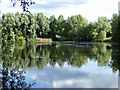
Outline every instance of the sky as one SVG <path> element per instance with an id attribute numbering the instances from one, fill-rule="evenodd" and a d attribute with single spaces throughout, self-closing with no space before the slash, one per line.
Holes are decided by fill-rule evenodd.
<path id="1" fill-rule="evenodd" d="M 86 18 L 89 21 L 97 21 L 98 17 L 101 16 L 105 16 L 109 18 L 110 19 L 111 19 L 113 14 L 116 13 L 118 13 L 118 3 L 120 0 L 34 0 L 36 4 L 33 5 L 29 7 L 29 11 L 32 13 L 36 13 L 40 12 L 41 14 L 41 12 L 46 16 L 49 18 L 50 16 L 55 15 L 56 19 L 57 18 L 62 14 L 66 20 L 69 16 L 75 15 L 78 15 L 79 14 Z M 16 12 L 22 12 L 22 8 L 18 5 L 20 5 L 20 3 L 17 3 L 17 4 L 14 8 L 11 2 L 11 0 L 1 0 L 0 7 L 1 13 L 6 13 L 11 12 L 15 13 Z"/>

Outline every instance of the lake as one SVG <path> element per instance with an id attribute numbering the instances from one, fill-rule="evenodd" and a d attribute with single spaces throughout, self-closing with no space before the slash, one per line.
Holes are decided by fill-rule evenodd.
<path id="1" fill-rule="evenodd" d="M 118 82 L 120 66 L 120 45 L 115 43 L 102 43 L 96 42 L 98 43 L 86 42 L 77 43 L 73 42 L 55 42 L 51 43 L 22 43 L 16 44 L 2 45 L 2 49 L 1 64 L 1 69 L 3 73 L 1 73 L 1 78 L 2 76 L 1 83 L 3 84 L 0 84 L 2 88 L 9 88 L 13 87 L 20 88 L 27 88 L 25 87 L 34 88 L 118 88 Z"/>

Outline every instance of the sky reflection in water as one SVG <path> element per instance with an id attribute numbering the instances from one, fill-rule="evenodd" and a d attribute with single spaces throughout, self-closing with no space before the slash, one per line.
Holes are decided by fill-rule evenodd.
<path id="1" fill-rule="evenodd" d="M 120 64 L 119 60 L 120 56 L 120 45 L 114 45 L 107 43 L 77 43 L 79 44 L 73 43 L 36 43 L 26 43 L 22 45 L 16 44 L 3 46 L 2 49 L 2 56 L 3 68 L 8 68 L 8 70 L 12 69 L 17 66 L 17 67 L 26 71 L 25 79 L 25 83 L 28 83 L 32 81 L 36 83 L 37 84 L 32 87 L 37 88 L 118 88 L 118 74 L 120 70 Z"/>
<path id="2" fill-rule="evenodd" d="M 98 67 L 96 62 L 91 61 L 90 62 L 80 68 L 74 67 L 69 66 L 66 62 L 63 67 L 59 67 L 58 63 L 57 65 L 56 63 L 55 67 L 53 67 L 48 64 L 47 66 L 42 69 L 27 69 L 27 73 L 26 75 L 27 81 L 31 80 L 31 79 L 35 80 L 36 84 L 34 87 L 39 88 L 118 88 L 118 73 L 117 71 L 114 75 L 111 68 L 107 67 Z"/>

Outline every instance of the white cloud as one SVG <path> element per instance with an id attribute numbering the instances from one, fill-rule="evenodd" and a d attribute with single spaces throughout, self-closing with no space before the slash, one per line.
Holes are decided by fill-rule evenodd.
<path id="1" fill-rule="evenodd" d="M 11 0 L 1 0 L 1 4 L 6 4 L 6 5 L 11 3 Z"/>
<path id="2" fill-rule="evenodd" d="M 49 16 L 54 15 L 57 17 L 61 14 L 65 17 L 66 20 L 68 16 L 80 14 L 84 17 L 90 21 L 96 21 L 99 16 L 105 16 L 109 18 L 109 19 L 113 17 L 111 16 L 115 13 L 118 13 L 118 1 L 120 0 L 86 0 L 86 3 L 83 4 L 79 4 L 79 3 L 75 5 L 76 4 L 66 4 L 63 6 L 58 7 L 50 9 L 49 8 L 45 9 L 37 8 L 38 10 L 33 9 L 35 8 L 29 7 L 30 12 L 34 13 L 37 12 L 35 13 L 40 12 L 42 12 L 49 17 Z M 21 8 L 15 7 L 17 9 L 14 9 L 6 6 L 9 4 L 10 4 L 10 0 L 2 0 L 2 12 L 15 12 L 15 10 L 22 12 L 21 11 L 23 10 L 19 9 Z M 57 2 L 74 2 L 76 1 L 74 0 L 43 0 L 45 1 L 41 0 L 35 0 L 36 4 L 38 4 L 47 5 L 48 3 Z M 79 2 L 84 0 L 77 0 L 76 2 Z M 19 5 L 18 3 L 17 7 Z M 12 8 L 12 3 L 11 6 Z"/>
<path id="3" fill-rule="evenodd" d="M 47 1 L 39 0 L 35 0 L 36 5 L 37 4 L 41 4 L 44 5 L 48 3 Z"/>
<path id="4" fill-rule="evenodd" d="M 78 1 L 82 2 L 89 1 L 87 0 L 43 0 L 45 1 L 39 0 L 33 0 L 37 3 L 42 2 L 48 2 L 46 3 L 53 2 L 77 2 L 75 1 L 79 2 Z"/>
<path id="5" fill-rule="evenodd" d="M 116 0 L 116 2 L 113 0 L 108 0 L 110 1 L 106 0 L 108 1 L 99 2 L 93 2 L 94 1 L 96 0 L 90 0 L 93 1 L 91 2 L 89 1 L 87 4 L 77 5 L 70 5 L 66 7 L 63 7 L 55 9 L 52 13 L 53 14 L 58 17 L 61 13 L 62 14 L 66 17 L 65 18 L 69 16 L 77 14 L 81 14 L 82 16 L 87 18 L 87 19 L 91 21 L 96 20 L 98 20 L 96 19 L 100 16 L 106 16 L 110 19 L 111 18 L 113 13 L 117 13 L 118 10 L 117 9 L 118 5 L 117 7 L 118 2 Z"/>
<path id="6" fill-rule="evenodd" d="M 94 83 L 90 80 L 84 79 L 72 79 L 68 80 L 63 80 L 53 81 L 53 87 L 56 88 L 64 88 L 65 86 L 71 88 L 72 85 L 72 88 L 78 87 L 77 88 L 79 87 L 80 88 L 84 87 L 89 88 L 93 87 L 92 86 L 92 83 Z"/>
<path id="7" fill-rule="evenodd" d="M 17 8 L 12 8 L 2 9 L 1 12 L 4 13 L 12 13 L 10 12 L 14 13 L 18 12 L 22 13 L 24 11 L 20 8 L 16 7 Z"/>
<path id="8" fill-rule="evenodd" d="M 84 4 L 72 5 L 70 4 L 63 7 L 56 8 L 50 9 L 44 9 L 37 11 L 39 10 L 33 10 L 31 11 L 37 12 L 42 11 L 44 13 L 48 13 L 47 15 L 48 17 L 52 15 L 55 15 L 57 18 L 60 14 L 64 15 L 64 16 L 66 20 L 68 16 L 80 14 L 84 17 L 90 21 L 96 21 L 99 16 L 105 16 L 109 18 L 110 19 L 111 19 L 113 14 L 116 13 L 118 13 L 118 2 L 119 0 L 114 1 L 116 0 L 88 0 L 88 2 Z M 55 2 L 57 0 L 51 0 Z M 65 2 L 69 1 L 67 0 L 63 1 Z M 73 0 L 71 0 L 72 3 Z"/>
<path id="9" fill-rule="evenodd" d="M 42 70 L 38 69 L 27 69 L 27 73 L 26 77 L 28 77 L 35 80 L 36 84 L 40 87 L 40 85 L 44 85 L 41 87 L 56 88 L 69 88 L 67 87 L 72 88 L 117 88 L 118 86 L 118 73 L 113 74 L 112 70 L 109 67 L 109 69 L 106 67 L 102 68 L 97 66 L 98 65 L 92 62 L 91 65 L 89 61 L 89 64 L 86 65 L 80 68 L 75 68 L 68 65 L 67 64 L 62 68 L 56 65 L 54 66 L 56 67 L 49 66 L 49 65 L 43 68 Z"/>

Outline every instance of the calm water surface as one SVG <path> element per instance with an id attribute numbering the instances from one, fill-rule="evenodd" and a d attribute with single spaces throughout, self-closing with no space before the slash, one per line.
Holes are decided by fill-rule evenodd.
<path id="1" fill-rule="evenodd" d="M 55 42 L 57 43 L 37 43 L 11 44 L 2 46 L 2 60 L 1 64 L 2 66 L 3 74 L 1 74 L 3 78 L 2 81 L 2 88 L 7 87 L 5 88 L 14 87 L 18 87 L 43 88 L 118 88 L 118 82 L 120 66 L 120 45 L 118 44 L 112 43 L 114 44 L 106 43 L 85 43 L 87 42 L 79 43 L 67 43 L 63 42 L 59 43 Z"/>

